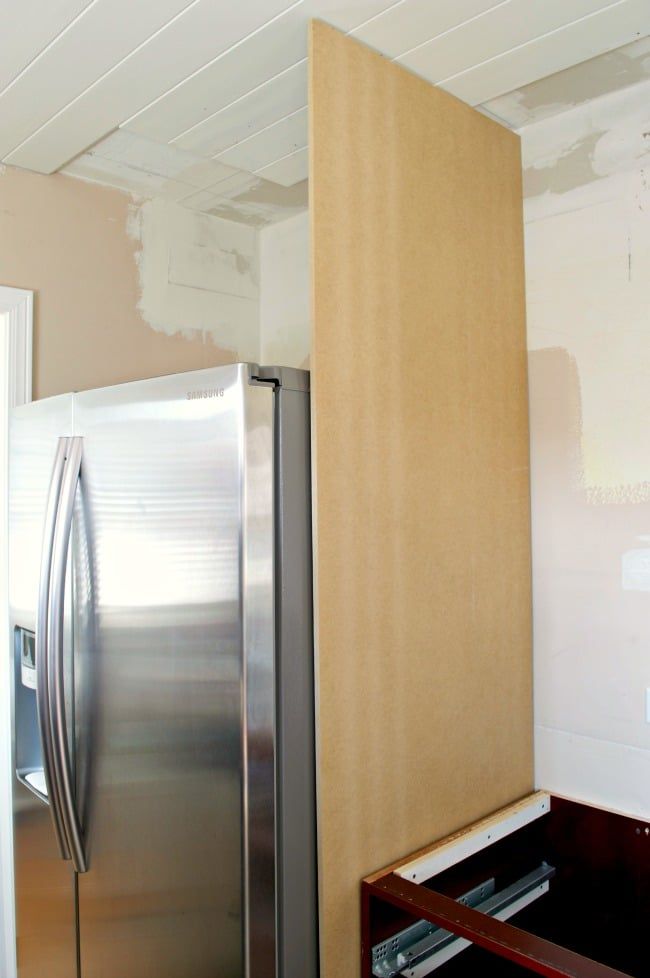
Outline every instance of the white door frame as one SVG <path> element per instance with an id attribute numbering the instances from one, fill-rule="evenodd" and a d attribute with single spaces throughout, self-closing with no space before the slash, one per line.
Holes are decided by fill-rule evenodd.
<path id="1" fill-rule="evenodd" d="M 33 292 L 25 290 L 0 286 L 0 553 L 0 975 L 4 978 L 16 978 L 16 958 L 11 787 L 12 782 L 11 761 L 10 696 L 12 678 L 11 674 L 8 626 L 8 597 L 7 588 L 8 554 L 7 544 L 8 528 L 7 494 L 8 486 L 8 421 L 11 408 L 32 400 L 32 368 Z"/>

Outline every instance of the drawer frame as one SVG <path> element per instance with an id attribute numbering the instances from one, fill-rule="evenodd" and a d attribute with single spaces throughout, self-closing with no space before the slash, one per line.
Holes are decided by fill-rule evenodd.
<path id="1" fill-rule="evenodd" d="M 433 884 L 434 878 L 497 842 L 520 831 L 537 819 L 548 818 L 555 804 L 560 807 L 565 819 L 572 814 L 574 805 L 581 830 L 594 824 L 594 845 L 598 845 L 605 824 L 607 833 L 624 834 L 621 851 L 633 861 L 641 850 L 648 860 L 650 828 L 647 823 L 562 799 L 554 799 L 548 792 L 538 791 L 452 835 L 363 880 L 361 890 L 362 957 L 361 978 L 373 978 L 372 948 L 379 943 L 391 939 L 391 919 L 402 922 L 392 932 L 403 930 L 405 920 L 425 921 L 546 978 L 631 978 L 628 974 L 538 936 L 522 928 L 468 906 L 437 890 Z M 399 974 L 407 978 L 427 974 L 427 968 L 410 968 L 406 966 Z"/>

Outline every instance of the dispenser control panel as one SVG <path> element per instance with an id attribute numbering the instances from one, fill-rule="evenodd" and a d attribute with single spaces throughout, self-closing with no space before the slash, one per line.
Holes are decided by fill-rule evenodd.
<path id="1" fill-rule="evenodd" d="M 23 685 L 31 689 L 36 689 L 35 637 L 35 633 L 20 628 L 21 677 Z"/>

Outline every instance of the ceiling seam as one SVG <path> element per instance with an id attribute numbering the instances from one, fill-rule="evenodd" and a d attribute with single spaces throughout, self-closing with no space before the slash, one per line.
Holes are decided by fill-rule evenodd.
<path id="1" fill-rule="evenodd" d="M 307 58 L 303 57 L 261 83 L 255 86 L 214 112 L 206 116 L 201 120 L 189 127 L 179 133 L 167 142 L 171 145 L 191 132 L 215 117 L 215 116 L 241 101 L 250 95 L 264 87 L 266 85 L 274 81 L 279 77 L 297 66 L 306 62 Z M 374 15 L 348 31 L 343 31 L 344 34 L 352 36 L 354 32 L 360 30 L 365 26 L 394 8 L 401 5 L 407 1 L 405 0 L 397 0 L 388 7 L 379 13 Z M 208 64 L 193 75 L 178 84 L 156 99 L 155 102 L 149 103 L 152 105 L 185 83 L 191 77 L 193 77 L 201 71 L 208 67 Z M 139 112 L 132 116 L 124 123 L 121 125 L 126 125 L 130 121 L 141 113 Z M 281 17 L 289 11 L 295 8 L 298 4 L 295 4 L 282 13 Z M 222 52 L 224 53 L 218 57 L 221 57 L 229 52 Z M 146 109 L 140 110 L 143 114 L 146 110 Z M 305 0 L 298 0 L 299 4 Z M 257 30 L 249 37 L 258 32 Z M 277 20 L 277 17 L 272 20 Z M 270 21 L 269 24 L 274 22 Z M 214 59 L 216 62 L 218 59 Z"/>
<path id="2" fill-rule="evenodd" d="M 252 172 L 259 175 L 263 170 L 267 169 L 284 160 L 303 152 L 308 149 L 308 144 L 300 147 L 287 153 L 280 157 L 258 168 Z"/>
<path id="3" fill-rule="evenodd" d="M 183 131 L 169 141 L 168 145 L 173 145 L 179 140 L 222 113 L 231 108 L 300 65 L 306 63 L 308 59 L 305 57 L 295 62 L 291 65 L 267 79 L 226 105 L 207 116 L 202 120 Z"/>
<path id="4" fill-rule="evenodd" d="M 628 3 L 630 0 L 615 0 L 615 2 L 609 4 L 593 12 L 552 30 L 546 32 L 518 45 L 513 46 L 506 51 L 487 59 L 461 71 L 453 74 L 434 83 L 441 85 L 467 74 L 492 62 L 497 61 L 505 56 L 528 46 L 536 43 L 545 38 L 562 32 L 575 25 L 599 16 L 611 9 Z"/>
<path id="5" fill-rule="evenodd" d="M 424 41 L 396 55 L 392 56 L 390 60 L 394 61 L 407 56 L 420 48 L 425 46 L 433 41 L 446 36 L 485 16 L 498 8 L 510 4 L 513 0 L 501 0 L 477 14 L 437 34 L 432 35 Z"/>
<path id="6" fill-rule="evenodd" d="M 185 16 L 191 8 L 197 5 L 202 0 L 191 0 L 191 2 L 129 52 L 103 74 L 38 127 L 31 134 L 16 145 L 5 155 L 4 159 L 17 151 L 84 97 L 128 60 L 160 34 L 165 31 L 179 19 Z M 78 153 L 61 165 L 63 166 L 79 155 Z M 114 131 L 115 127 L 108 132 Z"/>
<path id="7" fill-rule="evenodd" d="M 136 118 L 143 114 L 163 99 L 212 66 L 243 44 L 305 2 L 305 0 L 298 0 L 294 3 L 219 54 L 192 72 L 186 77 L 158 96 L 142 108 L 127 118 L 124 122 L 120 123 L 120 128 L 125 127 Z"/>
<path id="8" fill-rule="evenodd" d="M 306 103 L 305 105 L 289 113 L 277 120 L 259 129 L 242 139 L 219 151 L 218 153 L 206 158 L 212 160 L 218 160 L 224 155 L 229 153 L 236 147 L 240 147 L 291 118 L 304 112 L 307 107 Z M 225 162 L 224 165 L 229 165 Z"/>
<path id="9" fill-rule="evenodd" d="M 62 38 L 81 19 L 101 0 L 91 0 L 91 2 L 84 8 L 43 47 L 18 73 L 0 92 L 0 99 L 19 81 L 22 76 L 46 54 L 48 50 Z"/>

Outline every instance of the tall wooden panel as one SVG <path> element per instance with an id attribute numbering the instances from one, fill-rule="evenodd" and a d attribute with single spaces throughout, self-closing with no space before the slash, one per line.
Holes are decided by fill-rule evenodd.
<path id="1" fill-rule="evenodd" d="M 315 22 L 311 34 L 311 161 L 314 429 L 322 960 L 324 978 L 357 978 L 359 879 L 365 874 L 528 792 L 532 787 L 531 626 L 528 434 L 520 154 L 516 135 L 326 25 Z"/>

